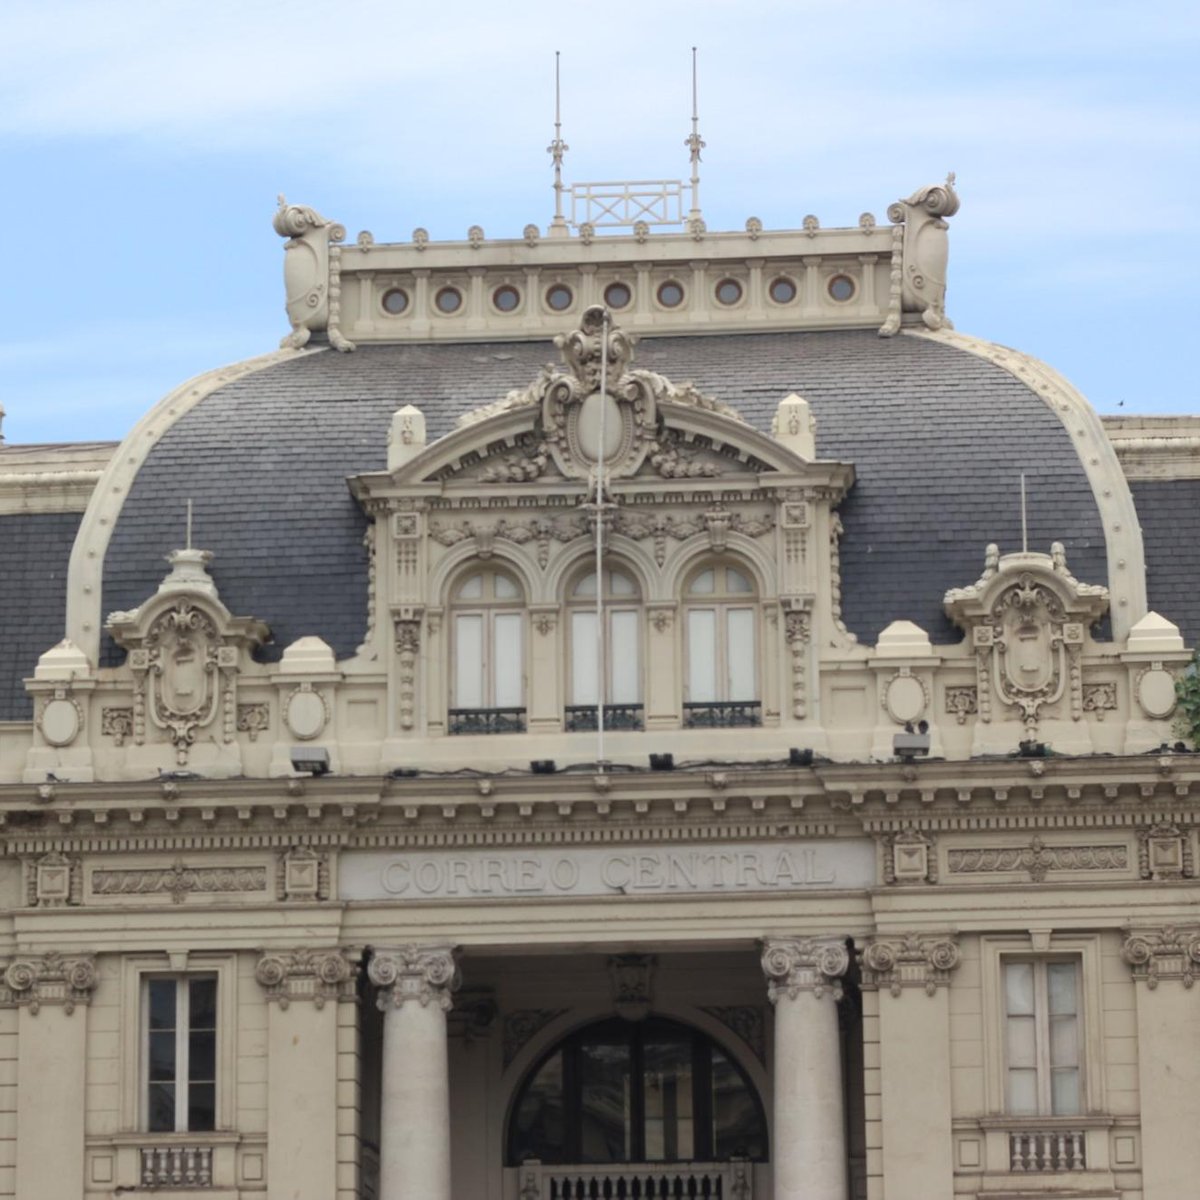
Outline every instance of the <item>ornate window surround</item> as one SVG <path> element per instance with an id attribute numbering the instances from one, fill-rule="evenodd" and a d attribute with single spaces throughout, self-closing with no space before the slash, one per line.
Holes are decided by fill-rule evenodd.
<path id="1" fill-rule="evenodd" d="M 119 963 L 119 997 L 117 1002 L 119 1042 L 121 1130 L 140 1134 L 146 1138 L 177 1139 L 178 1133 L 149 1134 L 145 1090 L 144 984 L 151 977 L 184 979 L 195 974 L 217 977 L 216 1131 L 238 1129 L 237 1096 L 238 1026 L 238 954 L 195 952 L 180 955 L 140 954 L 124 956 Z"/>
<path id="2" fill-rule="evenodd" d="M 1040 930 L 1025 934 L 991 935 L 980 937 L 980 983 L 985 1101 L 988 1114 L 1020 1121 L 1026 1119 L 1007 1114 L 1007 1074 L 1003 967 L 1007 961 L 1076 961 L 1079 966 L 1080 1077 L 1081 1117 L 1105 1112 L 1102 976 L 1102 934 L 1058 934 Z"/>

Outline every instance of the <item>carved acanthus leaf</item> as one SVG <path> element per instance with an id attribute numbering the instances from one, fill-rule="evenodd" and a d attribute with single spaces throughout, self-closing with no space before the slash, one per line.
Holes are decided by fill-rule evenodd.
<path id="1" fill-rule="evenodd" d="M 895 937 L 873 939 L 859 955 L 863 971 L 862 980 L 864 987 L 885 988 L 895 997 L 906 987 L 922 987 L 929 996 L 934 995 L 938 987 L 947 985 L 951 973 L 961 960 L 958 945 L 951 936 L 926 936 L 908 932 Z"/>

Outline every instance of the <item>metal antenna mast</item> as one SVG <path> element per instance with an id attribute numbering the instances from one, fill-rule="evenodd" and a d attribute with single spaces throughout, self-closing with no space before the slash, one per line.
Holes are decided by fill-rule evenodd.
<path id="1" fill-rule="evenodd" d="M 685 143 L 690 152 L 691 172 L 690 184 L 691 192 L 691 206 L 688 219 L 689 223 L 701 219 L 699 196 L 699 165 L 701 161 L 701 151 L 706 145 L 699 133 L 697 64 L 697 48 L 692 46 L 692 105 L 691 132 Z"/>
<path id="2" fill-rule="evenodd" d="M 605 736 L 605 719 L 604 706 L 607 678 L 605 655 L 606 645 L 604 611 L 603 550 L 604 528 L 604 471 L 606 428 L 608 339 L 610 315 L 606 306 L 602 311 L 601 342 L 599 438 L 596 472 L 595 509 L 596 643 L 596 673 L 597 695 L 596 707 L 597 733 L 597 769 L 602 774 L 605 768 L 604 740 Z"/>
<path id="3" fill-rule="evenodd" d="M 555 51 L 555 107 L 554 138 L 547 150 L 552 157 L 554 173 L 555 212 L 551 227 L 551 235 L 566 236 L 569 232 L 563 209 L 563 194 L 562 169 L 563 157 L 569 146 L 562 140 L 561 131 L 560 51 Z"/>

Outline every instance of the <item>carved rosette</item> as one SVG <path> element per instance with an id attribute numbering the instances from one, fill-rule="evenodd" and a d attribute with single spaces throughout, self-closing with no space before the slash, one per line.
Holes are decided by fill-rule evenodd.
<path id="1" fill-rule="evenodd" d="M 949 936 L 923 936 L 913 932 L 894 937 L 873 939 L 859 955 L 862 971 L 862 986 L 866 989 L 886 988 L 893 996 L 899 996 L 904 988 L 923 988 L 928 996 L 933 996 L 939 986 L 948 986 L 951 973 L 959 964 L 960 954 L 957 943 Z"/>
<path id="2" fill-rule="evenodd" d="M 1108 608 L 1108 591 L 1102 586 L 1081 584 L 1068 572 L 1063 544 L 1054 542 L 1050 555 L 1025 552 L 1000 557 L 996 545 L 987 546 L 984 573 L 975 584 L 945 593 L 945 612 L 967 633 L 975 653 L 977 684 L 976 704 L 981 722 L 991 722 L 993 700 L 1014 711 L 1024 723 L 1026 738 L 1036 741 L 1043 710 L 1066 699 L 1070 719 L 1080 721 L 1085 713 L 1081 659 L 1087 631 Z"/>
<path id="3" fill-rule="evenodd" d="M 850 957 L 844 940 L 839 938 L 774 938 L 764 941 L 761 965 L 768 982 L 768 996 L 772 1004 L 778 1004 L 781 999 L 795 1000 L 801 992 L 810 992 L 818 999 L 829 993 L 835 1001 L 842 998 L 842 979 L 850 965 Z"/>
<path id="4" fill-rule="evenodd" d="M 27 1007 L 35 1016 L 42 1005 L 60 1006 L 70 1016 L 77 1004 L 89 1004 L 97 979 L 94 955 L 63 955 L 55 951 L 39 956 L 23 956 L 10 963 L 4 974 L 5 998 L 10 1005 Z"/>
<path id="5" fill-rule="evenodd" d="M 453 1006 L 452 995 L 460 986 L 460 977 L 456 960 L 456 948 L 449 946 L 430 946 L 408 945 L 402 947 L 377 949 L 372 953 L 367 970 L 369 979 L 379 990 L 377 1003 L 382 1012 L 391 1007 L 401 1008 L 407 1001 L 417 1001 L 423 1008 L 433 1002 L 445 1012 Z"/>
<path id="6" fill-rule="evenodd" d="M 1189 989 L 1194 984 L 1200 965 L 1200 929 L 1195 927 L 1181 928 L 1169 925 L 1157 931 L 1147 930 L 1130 931 L 1124 942 L 1121 953 L 1124 960 L 1130 967 L 1134 980 L 1146 983 L 1150 989 L 1156 988 L 1161 980 L 1179 980 Z"/>
<path id="7" fill-rule="evenodd" d="M 353 1001 L 356 997 L 355 984 L 359 969 L 354 958 L 348 951 L 334 948 L 326 950 L 267 951 L 262 954 L 255 967 L 255 979 L 265 989 L 267 1002 L 276 1002 L 285 1010 L 292 1001 L 311 1001 L 319 1010 L 328 1001 Z"/>

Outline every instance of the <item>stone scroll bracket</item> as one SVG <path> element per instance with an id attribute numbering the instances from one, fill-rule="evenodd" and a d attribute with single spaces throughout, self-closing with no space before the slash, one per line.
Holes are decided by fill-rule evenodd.
<path id="1" fill-rule="evenodd" d="M 819 999 L 828 994 L 839 1001 L 843 994 L 843 978 L 850 966 L 850 958 L 845 939 L 829 937 L 800 938 L 796 937 L 772 937 L 763 940 L 761 964 L 768 983 L 768 997 L 773 1005 L 784 999 L 794 1000 L 803 992 L 809 992 Z"/>
<path id="2" fill-rule="evenodd" d="M 22 956 L 7 965 L 0 990 L 0 1007 L 26 1007 L 35 1016 L 43 1005 L 58 1006 L 68 1015 L 73 1013 L 76 1006 L 89 1004 L 97 982 L 95 955 L 90 954 L 72 955 L 51 952 L 44 955 Z"/>
<path id="3" fill-rule="evenodd" d="M 433 1003 L 447 1012 L 453 1007 L 453 996 L 461 984 L 457 947 L 445 944 L 428 946 L 410 944 L 394 948 L 376 948 L 371 951 L 367 969 L 368 978 L 378 989 L 377 1002 L 379 1009 L 386 1012 L 389 1007 L 398 1008 L 411 1001 L 425 1007 Z"/>
<path id="4" fill-rule="evenodd" d="M 359 972 L 358 956 L 355 952 L 339 948 L 317 950 L 304 948 L 297 950 L 263 951 L 255 967 L 255 978 L 264 989 L 268 1002 L 276 1002 L 285 1010 L 293 1001 L 310 1001 L 320 1010 L 328 1002 L 354 1002 L 357 998 L 356 983 Z"/>
<path id="5" fill-rule="evenodd" d="M 951 935 L 923 935 L 915 933 L 906 933 L 893 936 L 872 938 L 859 954 L 863 989 L 887 990 L 892 996 L 899 996 L 905 988 L 921 988 L 931 997 L 939 988 L 949 985 L 951 974 L 960 962 L 960 951 L 956 940 Z"/>
<path id="6" fill-rule="evenodd" d="M 1200 974 L 1200 927 L 1167 925 L 1159 929 L 1140 929 L 1128 931 L 1123 943 L 1121 953 L 1123 960 L 1129 965 L 1134 980 L 1153 990 L 1163 981 L 1179 981 L 1186 988 L 1191 988 Z"/>

